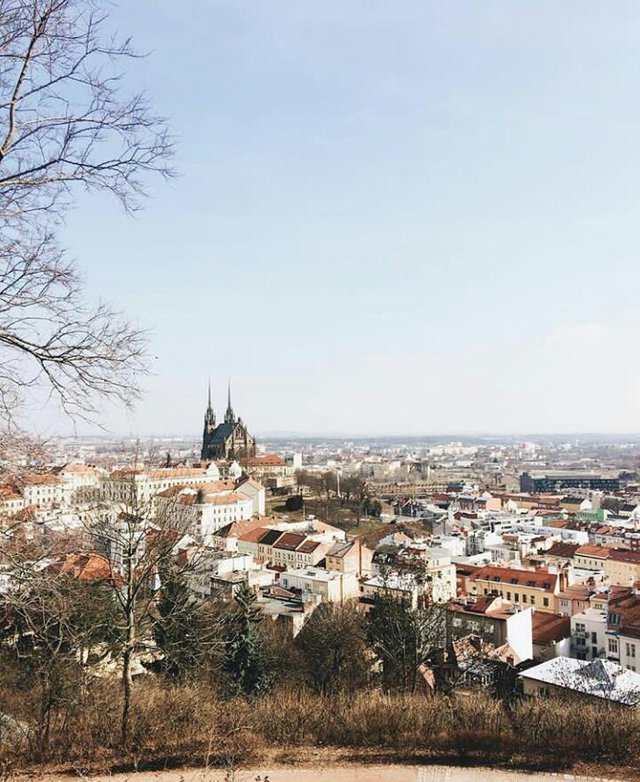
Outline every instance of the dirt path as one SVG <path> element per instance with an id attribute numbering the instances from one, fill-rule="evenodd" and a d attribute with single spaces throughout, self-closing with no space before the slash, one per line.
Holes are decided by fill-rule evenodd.
<path id="1" fill-rule="evenodd" d="M 482 768 L 461 768 L 440 766 L 388 765 L 331 765 L 307 767 L 295 766 L 257 767 L 253 769 L 228 772 L 217 770 L 187 769 L 182 771 L 160 772 L 141 772 L 137 774 L 96 775 L 90 778 L 93 782 L 189 782 L 571 782 L 608 782 L 604 777 L 592 776 L 578 776 L 562 773 L 530 773 Z M 69 782 L 70 777 L 58 777 L 48 776 L 45 782 Z"/>

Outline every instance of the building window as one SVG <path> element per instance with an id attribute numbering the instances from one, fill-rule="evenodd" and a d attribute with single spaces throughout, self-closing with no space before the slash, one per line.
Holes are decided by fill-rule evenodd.
<path id="1" fill-rule="evenodd" d="M 608 638 L 608 652 L 611 654 L 617 655 L 618 653 L 618 643 L 617 639 L 613 638 Z"/>
<path id="2" fill-rule="evenodd" d="M 543 599 L 543 606 L 545 607 L 549 607 L 549 598 L 545 597 Z"/>

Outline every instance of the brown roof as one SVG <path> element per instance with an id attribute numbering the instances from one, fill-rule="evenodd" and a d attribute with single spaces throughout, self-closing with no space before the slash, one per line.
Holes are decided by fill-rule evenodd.
<path id="1" fill-rule="evenodd" d="M 558 574 L 553 574 L 546 571 L 526 571 L 513 568 L 505 568 L 490 566 L 481 568 L 477 573 L 471 575 L 470 579 L 474 581 L 478 580 L 492 583 L 550 590 L 555 589 L 558 578 Z"/>
<path id="2" fill-rule="evenodd" d="M 544 553 L 549 556 L 553 556 L 565 559 L 572 559 L 576 551 L 579 547 L 579 545 L 565 542 L 556 542 L 548 549 Z"/>
<path id="3" fill-rule="evenodd" d="M 57 562 L 50 567 L 53 571 L 69 575 L 81 581 L 93 581 L 110 579 L 112 576 L 112 571 L 107 559 L 95 553 L 71 553 L 64 556 Z"/>
<path id="4" fill-rule="evenodd" d="M 4 501 L 17 500 L 22 499 L 22 496 L 11 487 L 0 487 L 0 501 Z"/>
<path id="5" fill-rule="evenodd" d="M 610 554 L 609 559 L 616 561 L 636 564 L 640 564 L 640 551 L 634 551 L 622 549 L 613 549 Z"/>
<path id="6" fill-rule="evenodd" d="M 569 522 L 567 520 L 559 519 L 555 519 L 546 523 L 547 528 L 548 527 L 561 529 L 567 527 Z"/>
<path id="7" fill-rule="evenodd" d="M 580 545 L 576 552 L 577 555 L 606 559 L 608 558 L 611 552 L 611 548 L 593 545 Z"/>
<path id="8" fill-rule="evenodd" d="M 282 535 L 273 546 L 274 548 L 295 551 L 299 545 L 305 540 L 305 536 L 303 534 L 291 532 L 284 532 Z"/>
<path id="9" fill-rule="evenodd" d="M 239 541 L 250 543 L 258 543 L 260 539 L 268 529 L 262 526 L 258 526 L 247 531 L 243 533 L 238 536 Z M 235 525 L 228 525 L 229 528 Z M 217 533 L 219 534 L 223 531 L 221 530 Z M 227 527 L 222 529 L 227 529 Z"/>
<path id="10" fill-rule="evenodd" d="M 91 466 L 85 464 L 77 463 L 69 463 L 62 468 L 61 472 L 66 473 L 87 474 L 91 474 L 95 473 L 95 469 Z"/>
<path id="11" fill-rule="evenodd" d="M 242 460 L 242 463 L 248 466 L 285 466 L 285 461 L 280 456 L 273 454 L 266 454 L 261 456 L 250 457 Z"/>
<path id="12" fill-rule="evenodd" d="M 316 550 L 320 545 L 319 541 L 315 541 L 307 539 L 298 546 L 296 550 L 297 552 L 309 554 Z"/>
<path id="13" fill-rule="evenodd" d="M 255 529 L 261 529 L 261 534 L 267 529 L 264 525 L 266 518 L 255 517 L 248 520 L 236 521 L 226 525 L 218 530 L 214 536 L 218 538 L 225 538 L 240 537 L 245 535 Z"/>
<path id="14" fill-rule="evenodd" d="M 236 504 L 239 502 L 248 502 L 247 498 L 234 493 L 230 493 L 228 494 L 217 495 L 211 494 L 205 494 L 203 499 L 204 503 L 210 505 L 229 505 Z"/>
<path id="15" fill-rule="evenodd" d="M 456 571 L 456 576 L 471 576 L 475 574 L 482 569 L 480 566 L 467 563 L 455 563 Z"/>
<path id="16" fill-rule="evenodd" d="M 558 598 L 569 600 L 588 600 L 595 590 L 591 588 L 581 585 L 574 585 L 566 588 L 558 594 Z"/>
<path id="17" fill-rule="evenodd" d="M 464 613 L 484 614 L 496 598 L 492 596 L 485 597 L 483 596 L 468 599 L 464 601 L 453 601 L 450 605 L 450 609 L 455 612 Z"/>
<path id="18" fill-rule="evenodd" d="M 230 481 L 212 481 L 196 485 L 178 484 L 167 488 L 157 494 L 158 497 L 169 498 L 176 496 L 185 490 L 185 494 L 180 497 L 180 501 L 186 504 L 190 504 L 195 503 L 200 491 L 205 503 L 207 494 L 215 495 L 216 493 L 227 492 L 231 492 L 235 484 Z"/>
<path id="19" fill-rule="evenodd" d="M 156 480 L 195 477 L 204 476 L 205 470 L 198 468 L 165 468 L 146 471 L 138 468 L 125 468 L 112 471 L 109 477 L 116 478 L 125 478 L 140 475 L 151 480 Z"/>
<path id="20" fill-rule="evenodd" d="M 15 479 L 18 485 L 57 485 L 63 483 L 56 475 L 42 475 L 36 474 L 34 475 L 22 475 Z"/>
<path id="21" fill-rule="evenodd" d="M 534 611 L 532 618 L 532 639 L 534 644 L 546 644 L 552 641 L 559 641 L 569 637 L 571 634 L 571 621 L 569 616 L 557 615 L 540 611 Z"/>

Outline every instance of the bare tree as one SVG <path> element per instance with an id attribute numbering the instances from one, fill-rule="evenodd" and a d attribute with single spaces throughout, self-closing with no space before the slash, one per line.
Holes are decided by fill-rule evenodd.
<path id="1" fill-rule="evenodd" d="M 84 300 L 79 272 L 56 241 L 55 232 L 78 186 L 86 190 L 111 192 L 129 211 L 140 207 L 146 177 L 149 173 L 173 174 L 166 164 L 173 150 L 164 120 L 154 115 L 144 94 L 125 95 L 121 86 L 120 65 L 136 55 L 129 39 L 120 41 L 106 33 L 106 16 L 97 0 L 0 0 L 0 415 L 6 420 L 28 392 L 42 383 L 68 413 L 84 415 L 95 412 L 97 398 L 107 395 L 130 405 L 139 394 L 139 377 L 145 366 L 146 335 L 105 304 L 91 305 Z"/>
<path id="2" fill-rule="evenodd" d="M 60 709 L 73 709 L 82 696 L 87 663 L 92 655 L 94 664 L 106 653 L 112 640 L 114 611 L 110 592 L 100 580 L 80 583 L 70 574 L 57 572 L 43 559 L 34 562 L 14 559 L 10 571 L 9 588 L 5 589 L 0 600 L 0 631 L 5 653 L 14 658 L 26 680 L 33 683 L 38 694 L 36 705 L 36 730 L 33 737 L 39 758 L 45 759 L 48 753 L 53 715 Z"/>
<path id="3" fill-rule="evenodd" d="M 352 603 L 338 605 L 331 603 L 321 603 L 314 611 L 296 638 L 295 643 L 302 653 L 302 665 L 305 676 L 310 685 L 318 692 L 325 695 L 343 691 L 355 691 L 367 682 L 371 661 L 366 645 L 366 627 L 364 614 Z"/>
<path id="4" fill-rule="evenodd" d="M 129 405 L 138 397 L 139 375 L 145 373 L 147 336 L 103 303 L 94 308 L 84 302 L 80 280 L 76 269 L 56 246 L 51 235 L 36 237 L 23 235 L 21 239 L 0 243 L 0 416 L 8 420 L 21 401 L 25 390 L 37 388 L 43 381 L 68 413 L 85 415 L 93 411 L 96 398 L 107 395 Z"/>
<path id="5" fill-rule="evenodd" d="M 87 528 L 97 547 L 109 560 L 111 571 L 110 583 L 113 589 L 117 617 L 113 626 L 120 641 L 118 653 L 121 669 L 123 704 L 121 719 L 121 740 L 124 747 L 129 741 L 133 696 L 133 674 L 136 660 L 151 652 L 157 653 L 158 630 L 164 619 L 159 607 L 163 584 L 178 580 L 192 585 L 208 566 L 203 548 L 188 539 L 190 530 L 187 518 L 174 512 L 172 504 L 166 504 L 156 512 L 155 503 L 138 499 L 135 482 L 133 478 L 131 490 L 120 513 L 106 512 L 88 522 Z M 181 606 L 175 601 L 171 617 L 174 628 L 191 620 L 190 631 L 198 633 L 198 657 L 220 647 L 221 616 L 203 604 L 197 627 L 193 620 L 193 605 L 191 601 L 183 601 Z M 183 642 L 189 645 L 194 640 L 185 635 Z M 174 647 L 174 661 L 177 655 Z"/>
<path id="6" fill-rule="evenodd" d="M 151 172 L 170 174 L 166 161 L 172 150 L 165 123 L 151 112 L 148 101 L 143 94 L 123 95 L 120 89 L 121 74 L 112 66 L 137 55 L 129 39 L 120 41 L 105 32 L 106 14 L 98 10 L 102 4 L 96 0 L 0 0 L 0 110 L 3 116 L 0 134 L 0 210 L 5 221 L 40 211 L 63 210 L 68 204 L 73 184 L 80 183 L 84 188 L 111 191 L 129 208 L 137 208 L 144 193 L 144 173 Z"/>

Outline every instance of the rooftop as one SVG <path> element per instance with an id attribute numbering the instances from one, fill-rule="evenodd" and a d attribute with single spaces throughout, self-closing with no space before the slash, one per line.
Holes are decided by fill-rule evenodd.
<path id="1" fill-rule="evenodd" d="M 640 701 L 640 674 L 633 672 L 606 660 L 597 659 L 590 662 L 564 657 L 557 657 L 553 659 L 528 669 L 520 674 L 521 678 L 529 679 L 553 685 L 594 697 L 598 697 L 628 705 L 637 705 Z"/>
<path id="2" fill-rule="evenodd" d="M 480 569 L 475 573 L 470 576 L 470 579 L 529 588 L 536 588 L 548 590 L 555 589 L 558 579 L 558 574 L 545 571 L 532 571 L 520 570 L 513 568 L 505 568 L 492 566 L 488 566 Z"/>

